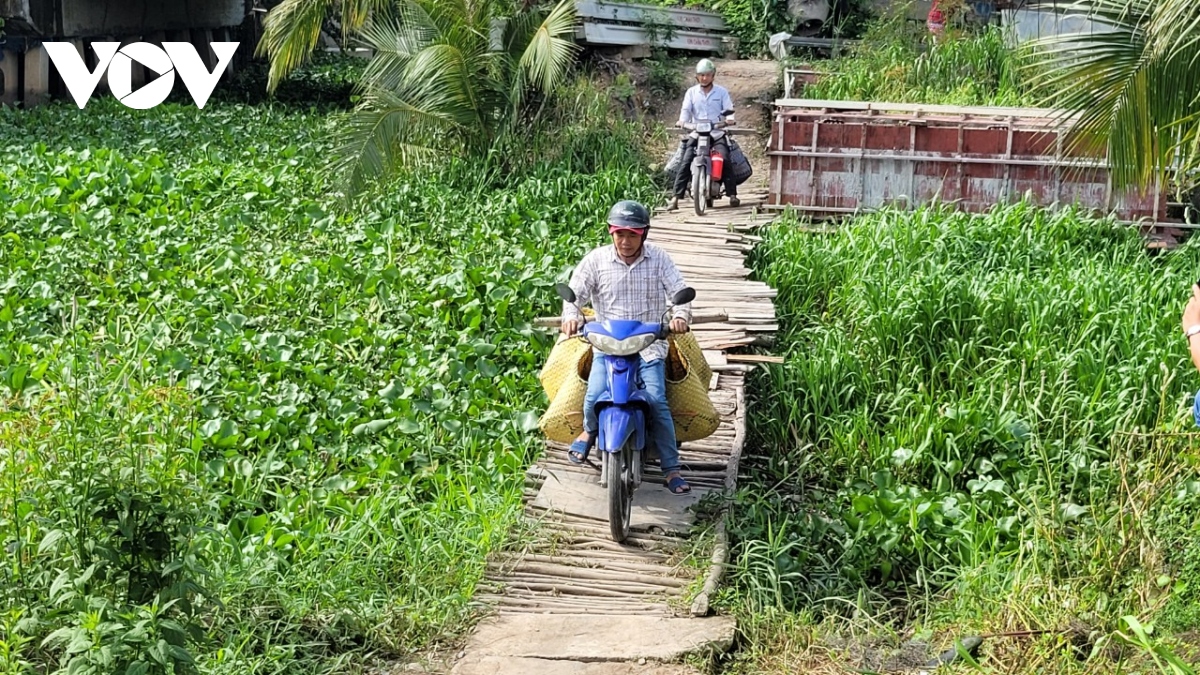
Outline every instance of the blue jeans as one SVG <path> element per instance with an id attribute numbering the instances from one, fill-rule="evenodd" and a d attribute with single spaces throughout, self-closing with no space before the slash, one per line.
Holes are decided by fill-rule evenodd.
<path id="1" fill-rule="evenodd" d="M 1193 409 L 1193 415 L 1194 421 L 1197 427 L 1200 427 L 1200 392 L 1197 392 L 1194 402 Z"/>
<path id="2" fill-rule="evenodd" d="M 651 420 L 647 420 L 649 427 L 649 437 L 659 453 L 661 467 L 664 474 L 679 470 L 680 464 L 673 421 L 667 401 L 665 385 L 665 364 L 663 358 L 648 362 L 641 361 L 638 376 L 644 385 L 647 394 L 651 401 Z M 598 418 L 595 408 L 596 401 L 607 388 L 605 358 L 603 354 L 594 353 L 587 391 L 584 401 L 584 429 L 593 438 L 598 432 Z"/>

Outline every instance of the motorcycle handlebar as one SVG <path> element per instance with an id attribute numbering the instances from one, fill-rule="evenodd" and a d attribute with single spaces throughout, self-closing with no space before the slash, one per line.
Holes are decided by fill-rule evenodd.
<path id="1" fill-rule="evenodd" d="M 677 128 L 688 131 L 695 131 L 695 123 L 683 123 L 681 124 L 677 124 Z M 734 128 L 730 124 L 722 122 L 713 125 L 713 129 L 721 129 Z"/>

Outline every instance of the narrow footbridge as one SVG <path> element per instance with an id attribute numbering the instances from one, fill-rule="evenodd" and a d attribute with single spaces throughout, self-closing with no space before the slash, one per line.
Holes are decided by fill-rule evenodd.
<path id="1" fill-rule="evenodd" d="M 773 305 L 774 289 L 749 279 L 744 257 L 757 240 L 752 232 L 771 218 L 758 213 L 767 193 L 748 193 L 737 209 L 719 204 L 699 218 L 689 209 L 655 214 L 649 239 L 669 251 L 698 296 L 693 304 L 695 334 L 713 371 L 709 393 L 723 421 L 713 436 L 682 445 L 683 473 L 694 489 L 687 496 L 668 493 L 656 466 L 647 468 L 645 480 L 635 494 L 630 538 L 620 545 L 609 540 L 605 494 L 597 470 L 568 463 L 563 445 L 548 441 L 543 457 L 526 470 L 525 513 L 532 534 L 518 551 L 508 551 L 492 560 L 477 597 L 489 616 L 480 623 L 452 669 L 455 675 L 507 674 L 676 675 L 696 672 L 679 662 L 688 653 L 728 649 L 736 629 L 731 617 L 710 616 L 709 599 L 717 587 L 728 553 L 721 496 L 734 489 L 746 435 L 744 376 L 763 357 L 729 352 L 739 347 L 769 343 L 777 328 Z"/>

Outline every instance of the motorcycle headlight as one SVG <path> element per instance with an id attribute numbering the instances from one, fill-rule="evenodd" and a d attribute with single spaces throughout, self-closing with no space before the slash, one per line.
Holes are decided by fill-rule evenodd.
<path id="1" fill-rule="evenodd" d="M 588 340 L 603 353 L 621 356 L 625 356 L 637 353 L 654 343 L 657 337 L 652 334 L 640 334 L 621 340 L 608 336 L 592 333 L 588 335 Z"/>
<path id="2" fill-rule="evenodd" d="M 697 131 L 703 133 L 711 132 L 712 126 L 711 122 L 697 122 L 695 126 Z"/>

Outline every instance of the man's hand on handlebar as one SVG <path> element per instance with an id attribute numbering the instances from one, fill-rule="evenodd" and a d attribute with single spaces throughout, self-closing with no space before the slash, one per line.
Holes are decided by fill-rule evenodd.
<path id="1" fill-rule="evenodd" d="M 583 321 L 579 319 L 563 319 L 561 326 L 561 330 L 562 334 L 569 337 L 575 335 L 582 329 Z"/>
<path id="2" fill-rule="evenodd" d="M 672 333 L 684 333 L 688 332 L 689 328 L 687 321 L 682 318 L 676 317 L 671 320 L 669 326 Z"/>

